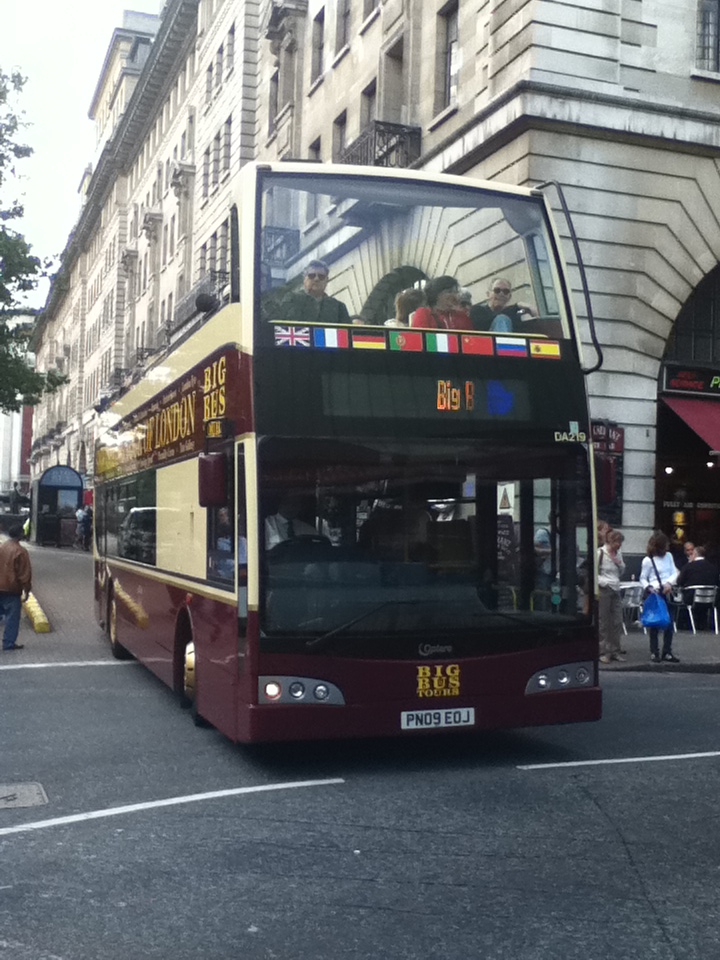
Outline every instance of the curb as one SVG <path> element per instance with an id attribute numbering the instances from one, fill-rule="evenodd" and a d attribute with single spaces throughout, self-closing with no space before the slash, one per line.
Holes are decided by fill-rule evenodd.
<path id="1" fill-rule="evenodd" d="M 706 663 L 695 661 L 681 662 L 680 664 L 660 663 L 654 664 L 649 662 L 640 664 L 604 665 L 601 669 L 601 673 L 611 673 L 620 672 L 624 673 L 635 672 L 658 673 L 691 673 L 716 674 L 720 673 L 720 662 L 710 662 Z"/>
<path id="2" fill-rule="evenodd" d="M 47 633 L 51 632 L 50 622 L 33 593 L 30 593 L 28 598 L 23 604 L 23 610 L 33 626 L 35 633 Z"/>

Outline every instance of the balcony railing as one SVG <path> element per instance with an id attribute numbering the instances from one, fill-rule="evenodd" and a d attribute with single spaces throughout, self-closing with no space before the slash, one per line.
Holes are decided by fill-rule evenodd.
<path id="1" fill-rule="evenodd" d="M 220 305 L 224 302 L 225 290 L 230 281 L 229 272 L 213 270 L 204 274 L 185 296 L 178 300 L 173 312 L 173 316 L 167 324 L 168 333 L 171 333 L 183 326 L 199 314 L 207 312 L 199 307 L 196 302 L 199 296 L 208 295 Z"/>
<path id="2" fill-rule="evenodd" d="M 270 226 L 265 226 L 262 231 L 262 261 L 269 266 L 284 266 L 299 253 L 300 245 L 300 233 L 299 229 Z"/>
<path id="3" fill-rule="evenodd" d="M 338 160 L 342 163 L 360 165 L 402 168 L 408 167 L 421 157 L 421 128 L 375 120 L 343 151 Z"/>

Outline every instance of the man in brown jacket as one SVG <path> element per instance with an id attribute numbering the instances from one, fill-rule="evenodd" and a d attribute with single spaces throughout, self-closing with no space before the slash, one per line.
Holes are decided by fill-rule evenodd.
<path id="1" fill-rule="evenodd" d="M 10 527 L 8 540 L 0 546 L 0 613 L 5 619 L 3 651 L 22 649 L 23 645 L 17 643 L 21 610 L 21 601 L 28 598 L 31 588 L 31 564 L 27 551 L 18 543 L 23 535 L 22 526 L 15 524 Z"/>

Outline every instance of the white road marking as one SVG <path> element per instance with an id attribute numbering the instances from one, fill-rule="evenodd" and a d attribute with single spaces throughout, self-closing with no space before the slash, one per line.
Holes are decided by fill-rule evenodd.
<path id="1" fill-rule="evenodd" d="M 578 761 L 538 764 L 518 765 L 517 769 L 526 771 L 531 770 L 556 769 L 558 768 L 642 763 L 682 760 L 688 760 L 720 757 L 720 751 L 665 755 L 608 759 Z"/>
<path id="2" fill-rule="evenodd" d="M 169 798 L 161 800 L 128 805 L 22 824 L 10 827 L 0 828 L 0 837 L 13 834 L 122 815 L 158 808 L 254 793 L 296 789 L 307 787 L 342 784 L 346 781 L 340 777 L 331 779 L 290 782 L 243 787 Z"/>
<path id="3" fill-rule="evenodd" d="M 138 665 L 137 661 L 98 660 L 96 661 L 80 661 L 14 664 L 0 665 L 0 671 L 4 671 L 30 669 L 38 669 L 62 667 L 105 666 L 133 666 Z"/>

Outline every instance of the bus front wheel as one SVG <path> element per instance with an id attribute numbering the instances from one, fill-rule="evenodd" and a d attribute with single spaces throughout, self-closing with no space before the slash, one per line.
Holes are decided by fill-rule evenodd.
<path id="1" fill-rule="evenodd" d="M 198 713 L 197 704 L 197 665 L 194 641 L 190 640 L 185 643 L 183 658 L 183 705 L 189 708 L 192 719 L 196 726 L 206 726 L 207 724 L 203 717 Z"/>
<path id="2" fill-rule="evenodd" d="M 112 653 L 115 658 L 119 660 L 126 660 L 130 658 L 130 654 L 120 643 L 118 639 L 118 622 L 117 601 L 113 592 L 108 605 L 108 614 L 107 618 L 108 630 L 108 634 Z"/>

